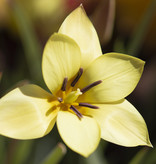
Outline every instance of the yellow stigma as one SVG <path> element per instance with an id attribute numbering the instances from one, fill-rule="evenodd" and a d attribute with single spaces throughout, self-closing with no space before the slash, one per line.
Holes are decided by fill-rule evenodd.
<path id="1" fill-rule="evenodd" d="M 65 97 L 64 102 L 64 103 L 69 104 L 73 103 L 79 96 L 79 95 L 83 94 L 82 93 L 78 87 L 77 91 L 73 91 L 71 92 Z"/>

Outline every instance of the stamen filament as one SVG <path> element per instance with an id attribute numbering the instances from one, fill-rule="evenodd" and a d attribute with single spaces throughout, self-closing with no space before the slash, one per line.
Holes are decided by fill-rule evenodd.
<path id="1" fill-rule="evenodd" d="M 66 91 L 67 81 L 68 83 L 68 78 L 66 76 L 63 81 L 63 83 L 61 89 L 62 91 Z"/>
<path id="2" fill-rule="evenodd" d="M 78 74 L 72 82 L 71 85 L 73 88 L 78 81 L 82 75 L 83 71 L 83 68 L 80 68 Z"/>
<path id="3" fill-rule="evenodd" d="M 75 112 L 78 117 L 81 118 L 83 117 L 81 113 L 72 105 L 71 104 L 70 109 L 74 112 Z"/>
<path id="4" fill-rule="evenodd" d="M 62 91 L 62 99 L 64 99 L 66 94 L 65 91 Z"/>
<path id="5" fill-rule="evenodd" d="M 88 107 L 94 109 L 99 109 L 99 107 L 98 106 L 92 105 L 88 103 L 79 103 L 79 107 L 80 106 Z"/>
<path id="6" fill-rule="evenodd" d="M 89 85 L 85 87 L 80 90 L 83 94 L 84 93 L 90 89 L 100 84 L 101 82 L 102 84 L 102 80 L 99 80 L 91 84 L 89 84 Z"/>

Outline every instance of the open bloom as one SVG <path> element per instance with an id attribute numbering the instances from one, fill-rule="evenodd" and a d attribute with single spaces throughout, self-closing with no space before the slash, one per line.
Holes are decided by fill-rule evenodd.
<path id="1" fill-rule="evenodd" d="M 102 54 L 98 38 L 95 29 L 86 15 L 82 6 L 80 6 L 67 17 L 61 26 L 58 33 L 53 34 L 48 41 L 45 47 L 43 55 L 42 67 L 43 75 L 45 82 L 52 94 L 49 93 L 38 86 L 33 84 L 22 86 L 11 91 L 0 100 L 0 134 L 17 139 L 29 139 L 38 138 L 44 136 L 50 132 L 56 122 L 58 130 L 64 142 L 74 151 L 86 157 L 94 151 L 98 145 L 101 138 L 116 144 L 127 146 L 131 146 L 144 145 L 151 146 L 146 125 L 143 118 L 135 108 L 124 98 L 132 92 L 136 86 L 141 76 L 143 69 L 144 61 L 124 54 L 114 53 Z"/>

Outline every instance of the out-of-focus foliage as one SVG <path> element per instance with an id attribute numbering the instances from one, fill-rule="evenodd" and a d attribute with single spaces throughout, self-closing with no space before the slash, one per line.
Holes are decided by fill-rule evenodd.
<path id="1" fill-rule="evenodd" d="M 141 20 L 143 18 L 144 20 L 145 13 L 152 1 L 153 0 L 146 1 L 148 0 L 136 0 L 138 1 L 130 0 L 126 1 L 122 0 L 117 0 L 116 11 L 116 28 L 119 33 L 122 37 L 126 37 L 132 35 L 133 31 L 137 28 L 138 24 Z M 156 50 L 156 47 L 154 46 L 156 42 L 156 20 L 156 15 L 155 11 L 148 25 L 148 29 L 145 34 L 144 47 L 141 47 L 145 49 Z M 155 8 L 154 1 L 153 3 L 153 8 Z"/>
<path id="2" fill-rule="evenodd" d="M 0 72 L 0 79 L 1 81 L 2 73 L 2 72 Z"/>
<path id="3" fill-rule="evenodd" d="M 0 3 L 0 26 L 2 26 L 6 24 L 9 18 L 9 14 L 7 2 L 5 0 L 1 0 Z"/>
<path id="4" fill-rule="evenodd" d="M 130 0 L 58 0 L 0 0 L 0 72 L 4 72 L 0 82 L 0 96 L 2 96 L 15 86 L 20 85 L 24 82 L 28 82 L 36 81 L 36 74 L 30 72 L 30 66 L 33 67 L 38 59 L 34 58 L 31 64 L 26 56 L 32 52 L 38 57 L 36 58 L 41 58 L 42 51 L 45 43 L 52 33 L 57 31 L 65 17 L 82 2 L 86 11 L 94 25 L 99 35 L 102 47 L 104 52 L 110 52 L 115 50 L 119 52 L 127 53 L 128 47 L 132 40 L 141 37 L 136 55 L 138 57 L 146 61 L 145 69 L 143 75 L 139 84 L 133 93 L 128 98 L 131 103 L 136 107 L 143 116 L 147 123 L 152 144 L 154 145 L 154 149 L 139 148 L 129 148 L 117 146 L 109 143 L 103 142 L 100 145 L 97 151 L 87 159 L 82 158 L 68 149 L 66 154 L 61 163 L 76 164 L 80 163 L 89 164 L 95 163 L 99 164 L 103 163 L 114 164 L 123 164 L 127 163 L 134 164 L 152 164 L 156 163 L 156 151 L 155 147 L 156 143 L 156 128 L 155 124 L 156 110 L 156 87 L 155 89 L 156 81 L 156 10 L 152 9 L 156 7 L 156 0 L 136 0 L 138 1 Z M 44 161 L 45 157 L 50 153 L 61 140 L 55 129 L 54 131 L 42 139 L 34 140 L 32 142 L 14 140 L 0 136 L 0 163 L 6 163 L 11 164 L 12 160 L 17 164 L 18 162 L 34 164 Z M 35 51 L 29 47 L 29 40 L 32 35 L 31 45 L 32 47 L 39 47 L 39 51 L 34 48 Z M 141 36 L 138 36 L 136 32 L 142 30 Z M 42 80 L 39 80 L 37 84 L 42 85 Z M 25 51 L 28 45 L 30 51 Z M 15 13 L 15 7 L 17 10 L 17 5 L 19 10 Z M 22 81 L 21 84 L 17 82 Z M 25 22 L 28 21 L 29 25 Z"/>

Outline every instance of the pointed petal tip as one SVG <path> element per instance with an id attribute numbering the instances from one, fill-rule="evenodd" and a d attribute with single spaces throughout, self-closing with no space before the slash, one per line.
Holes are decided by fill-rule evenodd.
<path id="1" fill-rule="evenodd" d="M 81 66 L 84 68 L 85 68 L 96 58 L 102 54 L 102 52 L 98 37 L 97 33 L 92 23 L 89 19 L 82 4 L 80 4 L 77 8 L 70 13 L 63 22 L 58 32 L 67 35 L 75 40 L 76 42 L 79 46 L 81 50 L 82 56 Z"/>
<path id="2" fill-rule="evenodd" d="M 87 158 L 92 154 L 82 154 L 78 153 L 81 155 L 85 158 Z"/>
<path id="3" fill-rule="evenodd" d="M 87 15 L 85 10 L 83 4 L 81 3 L 78 8 L 74 9 L 76 10 L 79 9 L 86 15 Z"/>
<path id="4" fill-rule="evenodd" d="M 150 141 L 143 144 L 139 144 L 135 146 L 143 146 L 151 148 L 154 148 Z"/>
<path id="5" fill-rule="evenodd" d="M 146 141 L 144 140 L 142 140 L 142 143 L 137 143 L 139 144 L 135 146 L 143 146 L 153 148 L 153 147 L 152 143 L 151 143 L 149 138 L 148 137 Z"/>
<path id="6" fill-rule="evenodd" d="M 79 7 L 84 8 L 82 2 Z"/>
<path id="7" fill-rule="evenodd" d="M 153 148 L 154 148 L 150 141 L 149 142 L 147 145 L 148 147 Z"/>

